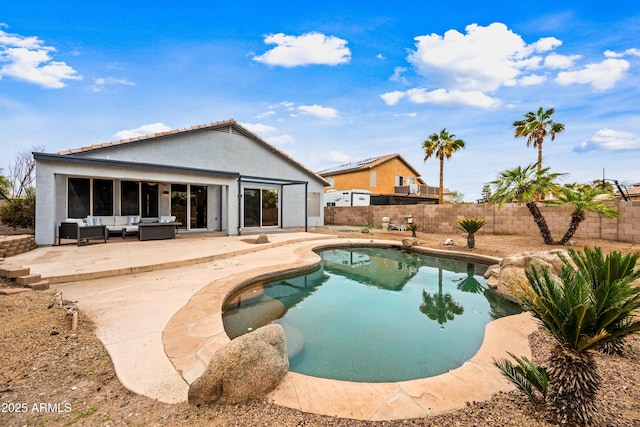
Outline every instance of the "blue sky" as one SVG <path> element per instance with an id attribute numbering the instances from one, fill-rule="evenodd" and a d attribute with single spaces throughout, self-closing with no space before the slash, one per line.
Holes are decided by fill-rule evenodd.
<path id="1" fill-rule="evenodd" d="M 347 162 L 397 152 L 407 159 L 430 185 L 438 185 L 438 161 L 423 161 L 422 141 L 445 127 L 468 145 L 445 163 L 445 186 L 464 194 L 469 202 L 479 198 L 482 186 L 504 170 L 536 161 L 536 150 L 513 136 L 512 122 L 539 108 L 555 108 L 554 120 L 565 124 L 566 132 L 543 144 L 544 164 L 556 172 L 568 173 L 567 182 L 585 182 L 605 177 L 628 182 L 640 182 L 640 1 L 627 0 L 605 3 L 598 1 L 477 2 L 387 1 L 351 2 L 209 2 L 27 1 L 4 3 L 0 11 L 0 165 L 6 175 L 14 155 L 40 145 L 49 152 L 233 118 L 315 171 Z"/>

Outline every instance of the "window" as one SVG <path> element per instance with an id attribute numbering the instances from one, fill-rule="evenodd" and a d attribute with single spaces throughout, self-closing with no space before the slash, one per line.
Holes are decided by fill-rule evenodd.
<path id="1" fill-rule="evenodd" d="M 320 216 L 321 212 L 321 206 L 320 201 L 321 197 L 321 193 L 317 192 L 310 192 L 308 196 L 308 212 L 309 216 Z"/>
<path id="2" fill-rule="evenodd" d="M 259 189 L 245 188 L 243 193 L 244 215 L 244 227 L 278 226 L 279 222 L 279 194 L 278 190 L 272 189 Z"/>
<path id="3" fill-rule="evenodd" d="M 402 176 L 395 176 L 395 186 L 404 186 L 404 177 Z"/>
<path id="4" fill-rule="evenodd" d="M 68 178 L 68 205 L 67 209 L 69 218 L 83 218 L 90 215 L 90 179 L 86 178 Z"/>
<path id="5" fill-rule="evenodd" d="M 376 186 L 376 171 L 373 171 L 373 169 L 370 173 L 370 186 L 371 188 L 375 188 Z"/>
<path id="6" fill-rule="evenodd" d="M 139 192 L 139 182 L 127 181 L 121 181 L 121 215 L 132 215 L 136 216 L 140 214 L 140 210 L 139 207 L 140 203 Z"/>
<path id="7" fill-rule="evenodd" d="M 141 184 L 142 204 L 142 209 L 141 216 L 144 218 L 149 218 L 158 217 L 158 187 L 157 183 L 150 183 L 144 182 Z"/>

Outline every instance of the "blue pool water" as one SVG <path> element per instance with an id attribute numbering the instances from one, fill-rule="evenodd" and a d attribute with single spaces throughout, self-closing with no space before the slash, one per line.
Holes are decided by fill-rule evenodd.
<path id="1" fill-rule="evenodd" d="M 519 312 L 517 307 L 502 300 L 489 291 L 482 275 L 487 266 L 445 258 L 439 258 L 393 249 L 365 247 L 327 250 L 319 253 L 322 258 L 321 267 L 313 272 L 252 285 L 228 298 L 223 313 L 225 329 L 232 338 L 272 322 L 281 324 L 286 331 L 291 371 L 318 377 L 361 382 L 392 382 L 434 376 L 459 367 L 476 353 L 482 343 L 486 324 L 496 318 Z"/>

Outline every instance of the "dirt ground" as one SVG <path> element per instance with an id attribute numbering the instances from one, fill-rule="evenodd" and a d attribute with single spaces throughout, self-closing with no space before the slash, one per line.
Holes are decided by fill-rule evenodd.
<path id="1" fill-rule="evenodd" d="M 49 308 L 54 300 L 52 292 L 42 291 L 0 297 L 0 426 L 173 426 L 178 425 L 201 426 L 536 426 L 551 426 L 544 419 L 543 413 L 530 405 L 523 395 L 517 392 L 502 393 L 485 402 L 469 402 L 466 408 L 442 415 L 412 420 L 373 423 L 315 415 L 277 406 L 264 401 L 254 401 L 243 405 L 195 407 L 188 404 L 164 404 L 129 392 L 119 382 L 108 354 L 96 336 L 92 322 L 81 311 L 78 330 L 71 332 L 71 320 L 64 309 Z M 599 372 L 603 378 L 599 404 L 607 426 L 640 426 L 640 334 L 628 339 L 627 354 L 623 357 L 597 356 Z M 444 248 L 443 241 L 450 237 L 456 242 L 453 249 L 497 256 L 529 251 L 551 249 L 534 236 L 477 236 L 475 250 L 464 249 L 467 240 L 460 236 L 428 235 L 417 233 L 422 246 Z M 334 233 L 344 237 L 399 239 L 409 236 L 411 232 L 389 232 L 373 231 L 364 235 L 359 228 L 334 227 L 318 231 Z M 550 347 L 550 339 L 539 331 L 530 337 L 535 360 L 543 364 Z M 577 241 L 576 246 L 600 246 L 605 252 L 616 250 L 626 253 L 639 250 L 636 245 L 602 241 Z M 9 286 L 7 282 L 0 282 L 0 287 Z"/>

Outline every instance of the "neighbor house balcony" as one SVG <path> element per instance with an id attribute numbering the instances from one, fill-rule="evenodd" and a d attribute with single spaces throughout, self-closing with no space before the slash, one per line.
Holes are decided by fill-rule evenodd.
<path id="1" fill-rule="evenodd" d="M 439 187 L 431 187 L 427 185 L 412 184 L 407 186 L 394 186 L 394 194 L 412 195 L 424 197 L 431 197 L 438 198 L 439 192 Z"/>

